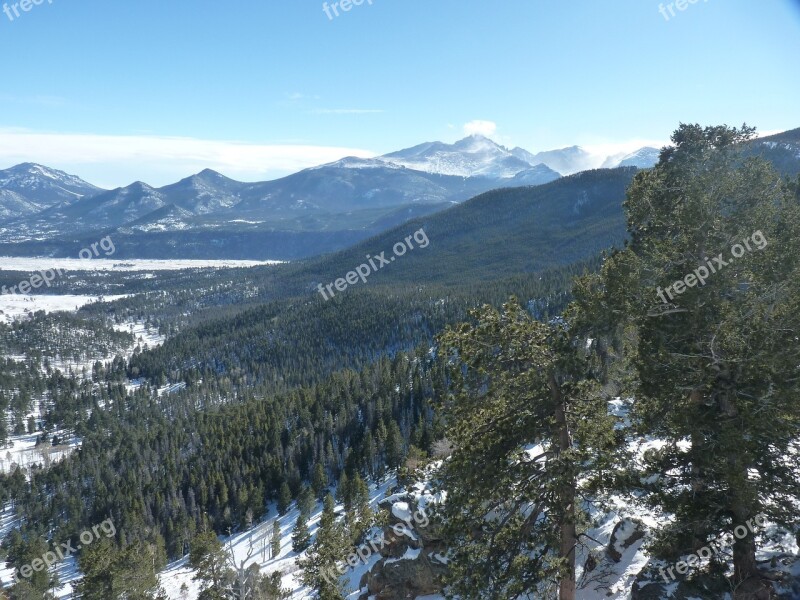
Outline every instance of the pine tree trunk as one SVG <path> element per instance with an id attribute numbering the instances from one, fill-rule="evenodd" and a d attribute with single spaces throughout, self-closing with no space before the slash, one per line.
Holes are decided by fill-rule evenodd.
<path id="1" fill-rule="evenodd" d="M 734 573 L 734 580 L 737 585 L 749 579 L 758 575 L 756 560 L 756 547 L 755 536 L 747 524 L 748 517 L 753 517 L 752 507 L 744 499 L 744 490 L 733 487 L 730 508 L 734 516 L 733 531 L 735 532 L 737 527 L 744 527 L 748 534 L 742 539 L 735 538 L 733 549 Z M 723 389 L 719 396 L 720 410 L 726 418 L 735 418 L 739 413 L 733 400 L 732 386 Z M 728 460 L 734 472 L 741 472 L 741 482 L 747 481 L 747 469 L 740 456 L 732 455 Z M 729 379 L 726 372 L 722 374 Z"/>
<path id="2" fill-rule="evenodd" d="M 749 536 L 742 540 L 737 540 L 734 544 L 733 550 L 734 572 L 734 579 L 737 584 L 758 575 L 756 560 L 756 548 L 753 536 Z"/>
<path id="3" fill-rule="evenodd" d="M 576 563 L 577 533 L 575 519 L 575 499 L 576 493 L 574 479 L 562 485 L 559 496 L 564 508 L 560 530 L 560 550 L 559 557 L 565 559 L 567 564 L 566 573 L 559 583 L 559 600 L 576 600 L 576 581 L 575 577 Z M 557 445 L 559 455 L 571 449 L 571 442 L 564 403 L 563 395 L 555 377 L 551 375 L 550 382 L 551 391 L 555 404 L 555 417 L 557 425 Z"/>
<path id="4" fill-rule="evenodd" d="M 559 600 L 575 600 L 576 596 L 576 583 L 575 576 L 576 560 L 575 556 L 576 530 L 574 520 L 570 523 L 564 523 L 561 527 L 561 556 L 567 558 L 568 570 L 568 575 L 560 581 L 559 588 Z"/>
<path id="5" fill-rule="evenodd" d="M 696 498 L 702 497 L 706 487 L 704 481 L 703 472 L 699 461 L 699 457 L 704 456 L 707 452 L 705 448 L 705 438 L 701 431 L 694 429 L 691 434 L 691 451 L 694 457 L 691 464 L 691 484 L 693 496 Z M 692 549 L 696 552 L 702 548 L 705 544 L 705 532 L 702 524 L 702 520 L 696 520 L 691 524 L 692 532 Z M 703 401 L 703 396 L 700 390 L 696 389 L 690 392 L 690 400 L 693 405 L 700 406 Z"/>

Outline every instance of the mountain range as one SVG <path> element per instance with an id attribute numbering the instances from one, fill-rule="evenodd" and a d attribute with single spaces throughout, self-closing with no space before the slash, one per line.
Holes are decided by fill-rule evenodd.
<path id="1" fill-rule="evenodd" d="M 31 163 L 23 163 L 9 169 L 0 171 L 0 219 L 5 219 L 33 214 L 59 204 L 69 204 L 102 191 L 101 189 L 73 175 Z"/>
<path id="2" fill-rule="evenodd" d="M 473 135 L 454 143 L 430 142 L 370 159 L 348 157 L 271 181 L 248 183 L 236 181 L 209 169 L 158 189 L 140 181 L 114 190 L 103 190 L 75 176 L 30 162 L 0 171 L 0 254 L 21 255 L 72 256 L 87 242 L 104 235 L 114 235 L 120 258 L 263 258 L 291 260 L 342 249 L 412 219 L 435 213 L 493 189 L 543 185 L 565 176 L 592 169 L 624 167 L 649 168 L 657 162 L 660 150 L 647 147 L 632 153 L 601 158 L 578 146 L 533 154 L 521 148 L 507 148 L 483 136 Z M 796 166 L 800 137 L 797 130 L 760 140 L 756 147 L 790 175 Z"/>

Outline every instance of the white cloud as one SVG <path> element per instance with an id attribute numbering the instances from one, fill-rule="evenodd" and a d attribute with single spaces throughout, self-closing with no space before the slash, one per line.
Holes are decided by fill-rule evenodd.
<path id="1" fill-rule="evenodd" d="M 294 144 L 263 145 L 233 141 L 207 140 L 193 138 L 144 135 L 117 136 L 86 134 L 45 133 L 17 130 L 0 130 L 0 167 L 6 167 L 23 162 L 36 162 L 73 173 L 97 185 L 110 188 L 128 184 L 138 179 L 156 186 L 171 183 L 207 168 L 213 169 L 233 178 L 248 181 L 271 179 L 349 156 L 368 158 L 376 154 L 365 149 Z"/>
<path id="2" fill-rule="evenodd" d="M 471 135 L 482 135 L 487 137 L 491 137 L 496 133 L 497 127 L 495 122 L 483 120 L 474 120 L 464 124 L 463 129 L 464 134 L 468 136 Z"/>

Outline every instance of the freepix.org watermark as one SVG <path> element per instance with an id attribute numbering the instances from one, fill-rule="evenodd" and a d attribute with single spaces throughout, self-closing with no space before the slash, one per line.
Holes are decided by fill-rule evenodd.
<path id="1" fill-rule="evenodd" d="M 323 2 L 322 9 L 331 21 L 335 18 L 339 16 L 339 8 L 344 12 L 348 12 L 355 6 L 361 6 L 366 1 L 368 5 L 373 5 L 373 0 L 337 0 L 339 1 L 333 2 L 329 5 L 328 2 Z"/>
<path id="2" fill-rule="evenodd" d="M 29 12 L 34 6 L 38 6 L 44 3 L 46 0 L 21 0 L 20 2 L 16 2 L 12 4 L 4 3 L 2 9 L 10 21 L 13 21 L 21 16 L 21 12 Z M 47 4 L 52 4 L 54 0 L 47 0 Z"/>
<path id="3" fill-rule="evenodd" d="M 323 578 L 330 583 L 335 583 L 350 569 L 357 568 L 359 561 L 366 565 L 374 554 L 380 552 L 388 543 L 385 532 L 381 532 L 380 537 L 371 539 L 357 548 L 342 562 L 336 566 L 322 571 Z M 430 524 L 429 518 L 423 507 L 419 509 L 399 523 L 392 525 L 391 530 L 396 536 L 414 538 L 415 525 L 424 528 Z"/>
<path id="4" fill-rule="evenodd" d="M 682 12 L 686 10 L 689 5 L 697 4 L 701 0 L 677 0 L 666 5 L 662 4 L 664 3 L 659 4 L 659 11 L 665 19 L 667 21 L 676 16 L 675 8 Z M 709 0 L 703 0 L 703 2 L 707 2 Z"/>
<path id="5" fill-rule="evenodd" d="M 673 308 L 671 302 L 678 296 L 684 293 L 688 288 L 704 286 L 711 275 L 716 273 L 745 255 L 746 252 L 752 252 L 756 250 L 763 250 L 769 243 L 760 230 L 753 233 L 751 237 L 744 240 L 740 243 L 735 244 L 731 249 L 731 258 L 726 259 L 722 253 L 712 259 L 704 258 L 706 264 L 700 266 L 691 273 L 687 274 L 683 279 L 675 282 L 664 290 L 658 286 L 656 293 L 663 303 L 651 309 L 651 316 L 656 316 L 670 312 L 685 312 L 685 309 Z"/>
<path id="6" fill-rule="evenodd" d="M 107 539 L 116 536 L 116 529 L 112 520 L 108 519 L 97 525 L 93 526 L 91 530 L 86 530 L 79 535 L 80 544 L 74 548 L 71 540 L 56 546 L 54 550 L 45 552 L 42 556 L 19 568 L 13 574 L 14 585 L 20 583 L 21 579 L 29 579 L 36 572 L 48 570 L 58 563 L 71 556 L 100 538 L 102 533 Z"/>
<path id="7" fill-rule="evenodd" d="M 33 275 L 28 279 L 8 288 L 5 286 L 0 286 L 0 295 L 5 294 L 28 294 L 44 285 L 49 288 L 52 282 L 58 277 L 63 277 L 64 271 L 59 268 L 45 270 Z M 89 247 L 81 249 L 79 253 L 79 258 L 83 260 L 89 260 L 100 256 L 100 249 L 104 250 L 104 256 L 108 257 L 114 254 L 115 250 L 115 246 L 110 236 L 107 236 L 101 240 L 90 245 Z"/>
<path id="8" fill-rule="evenodd" d="M 317 289 L 326 301 L 335 296 L 334 287 L 340 292 L 344 292 L 348 286 L 357 284 L 360 280 L 365 284 L 368 276 L 395 261 L 397 257 L 401 257 L 415 248 L 413 241 L 417 242 L 419 248 L 426 248 L 430 243 L 424 229 L 420 229 L 411 235 L 407 236 L 403 242 L 396 243 L 393 248 L 394 256 L 387 258 L 385 251 L 375 256 L 366 255 L 368 262 L 360 265 L 355 270 L 348 273 L 343 278 L 339 278 L 327 285 L 319 284 Z"/>
<path id="9" fill-rule="evenodd" d="M 711 542 L 706 546 L 699 549 L 696 553 L 689 555 L 686 561 L 678 561 L 674 566 L 667 568 L 660 568 L 659 573 L 667 584 L 676 578 L 674 571 L 681 575 L 687 574 L 690 569 L 694 569 L 702 565 L 701 561 L 708 560 L 713 556 L 720 555 L 725 548 L 725 544 L 721 540 L 716 540 Z M 754 519 L 750 519 L 746 524 L 748 526 L 740 525 L 735 528 L 733 534 L 736 540 L 743 540 L 749 535 L 755 534 L 756 527 L 762 530 L 767 524 L 767 520 L 765 514 L 759 514 Z"/>

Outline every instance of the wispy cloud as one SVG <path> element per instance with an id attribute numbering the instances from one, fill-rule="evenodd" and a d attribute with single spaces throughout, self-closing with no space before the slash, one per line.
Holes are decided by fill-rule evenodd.
<path id="1" fill-rule="evenodd" d="M 474 120 L 463 124 L 463 131 L 465 135 L 482 135 L 488 137 L 494 136 L 497 130 L 497 125 L 495 122 L 486 120 Z"/>
<path id="2" fill-rule="evenodd" d="M 364 149 L 300 144 L 256 144 L 233 141 L 147 135 L 116 136 L 106 135 L 34 132 L 21 130 L 0 130 L 0 165 L 9 166 L 22 162 L 35 162 L 72 172 L 98 185 L 109 187 L 124 185 L 136 180 L 143 180 L 153 185 L 170 183 L 206 168 L 214 169 L 228 176 L 247 181 L 254 181 L 282 176 L 310 167 L 334 161 L 346 156 L 373 157 L 374 153 Z"/>
<path id="3" fill-rule="evenodd" d="M 346 115 L 369 114 L 378 114 L 386 112 L 381 109 L 327 109 L 323 108 L 321 109 L 315 109 L 311 111 L 313 114 L 328 115 Z"/>

